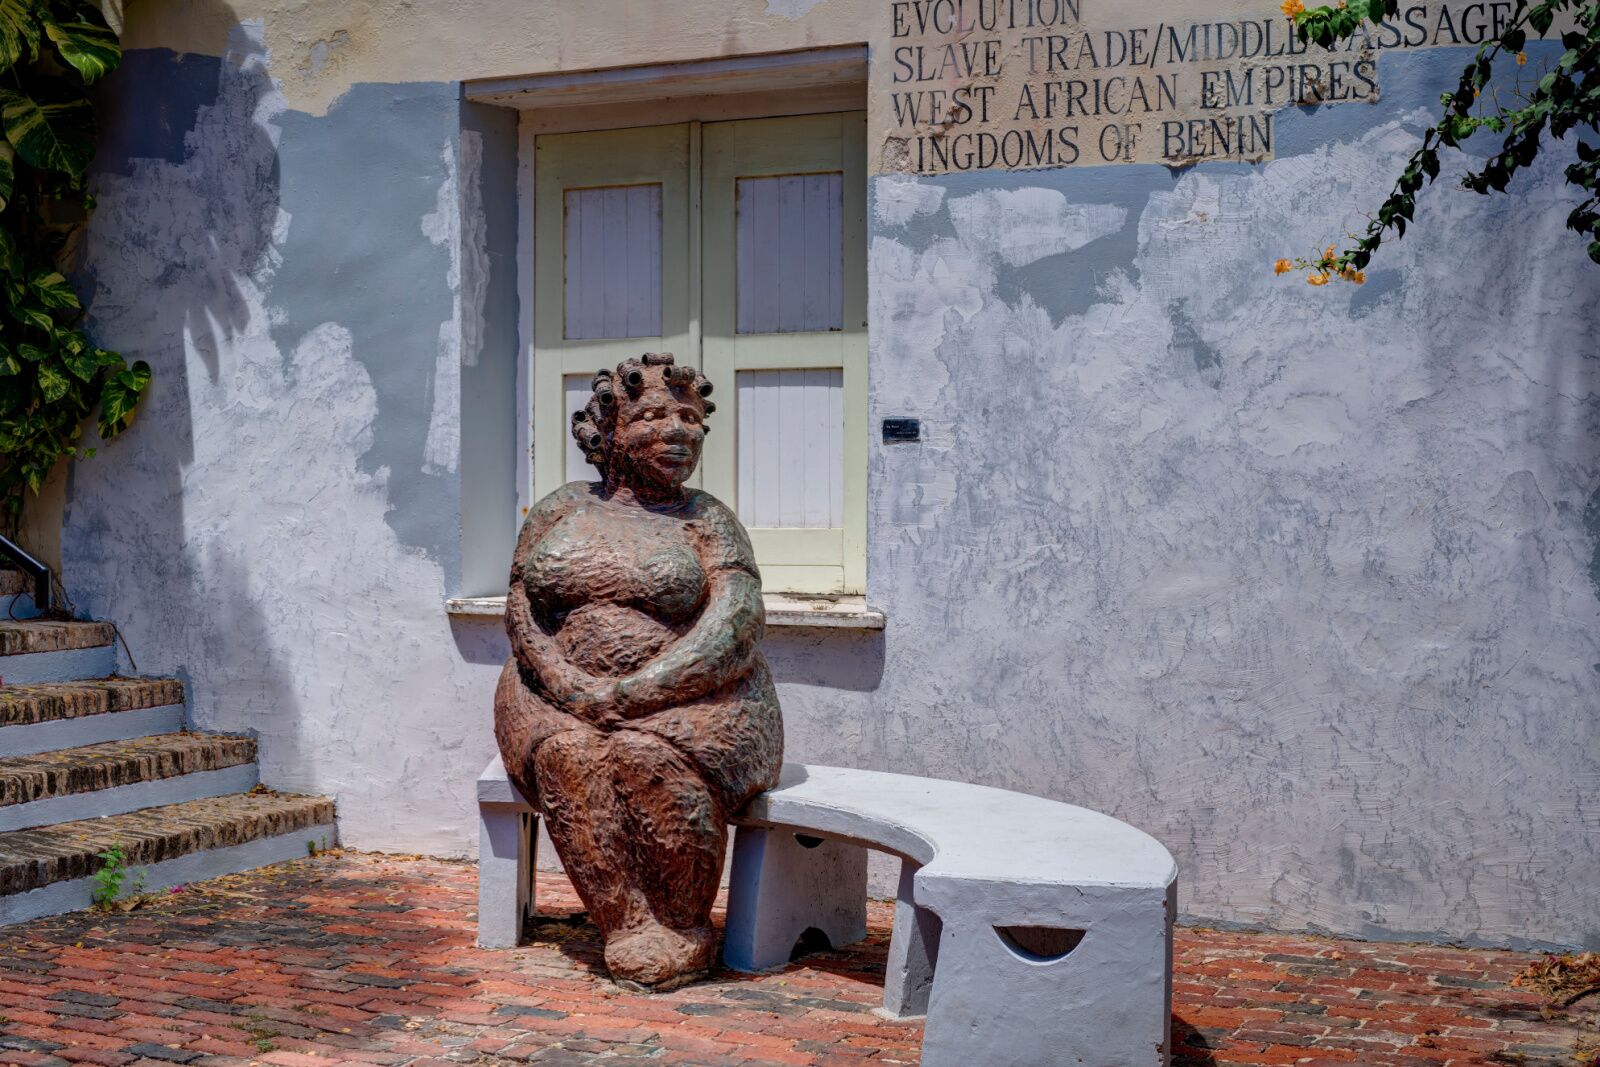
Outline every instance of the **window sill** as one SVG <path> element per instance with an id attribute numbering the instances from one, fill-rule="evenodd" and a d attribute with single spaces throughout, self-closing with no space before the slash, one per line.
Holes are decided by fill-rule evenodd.
<path id="1" fill-rule="evenodd" d="M 870 630 L 884 630 L 887 617 L 879 610 L 869 607 L 864 596 L 810 596 L 799 594 L 765 593 L 763 597 L 766 609 L 767 627 L 804 627 Z"/>
<path id="2" fill-rule="evenodd" d="M 886 616 L 881 612 L 868 606 L 863 596 L 818 597 L 793 594 L 768 593 L 764 595 L 768 628 L 828 628 L 862 630 L 883 630 L 886 625 Z M 496 617 L 503 616 L 505 609 L 505 596 L 493 597 L 449 598 L 445 604 L 447 613 L 455 616 Z"/>

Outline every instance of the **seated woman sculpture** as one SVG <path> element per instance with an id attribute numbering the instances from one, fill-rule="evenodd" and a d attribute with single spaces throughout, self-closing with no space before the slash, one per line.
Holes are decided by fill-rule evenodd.
<path id="1" fill-rule="evenodd" d="M 656 987 L 684 980 L 712 964 L 716 945 L 709 917 L 722 869 L 728 816 L 779 778 L 783 743 L 779 705 L 759 644 L 765 627 L 759 575 L 746 532 L 730 509 L 709 494 L 684 487 L 701 456 L 712 384 L 692 368 L 676 366 L 671 354 L 648 354 L 596 375 L 592 399 L 573 418 L 572 433 L 602 477 L 598 483 L 572 482 L 546 496 L 529 512 L 515 551 L 505 618 L 514 654 L 502 672 L 496 696 L 496 735 L 509 777 L 542 813 L 567 872 L 605 939 L 605 962 L 613 977 Z"/>

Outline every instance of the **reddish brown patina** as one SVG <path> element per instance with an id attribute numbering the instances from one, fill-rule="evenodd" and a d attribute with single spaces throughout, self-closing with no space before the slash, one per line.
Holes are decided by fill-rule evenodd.
<path id="1" fill-rule="evenodd" d="M 725 852 L 727 815 L 777 780 L 782 758 L 782 725 L 776 694 L 759 645 L 765 628 L 760 580 L 747 534 L 733 513 L 713 496 L 684 486 L 700 459 L 711 384 L 693 368 L 677 367 L 669 354 L 649 354 L 598 374 L 589 405 L 574 416 L 572 433 L 602 475 L 600 483 L 569 483 L 538 502 L 522 528 L 511 573 L 506 622 L 515 655 L 504 668 L 496 695 L 496 733 L 509 777 L 542 811 L 566 869 L 606 940 L 605 961 L 614 977 L 651 985 L 669 984 L 710 966 L 716 941 L 709 919 Z"/>

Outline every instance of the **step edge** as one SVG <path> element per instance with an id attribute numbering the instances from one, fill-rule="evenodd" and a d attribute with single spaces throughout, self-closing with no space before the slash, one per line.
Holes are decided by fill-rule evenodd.
<path id="1" fill-rule="evenodd" d="M 186 704 L 164 704 L 84 716 L 48 720 L 36 723 L 9 724 L 0 728 L 0 758 L 11 758 L 125 740 L 181 730 L 186 721 Z M 92 738 L 87 741 L 76 735 Z"/>
<path id="2" fill-rule="evenodd" d="M 6 768 L 5 763 L 14 760 L 30 760 L 53 755 L 63 757 L 108 745 L 128 744 L 167 738 L 177 739 L 226 742 L 244 742 L 250 752 L 238 761 L 229 763 L 107 785 L 73 789 L 8 804 L 0 799 L 0 813 L 19 804 L 36 802 L 68 796 L 85 795 L 130 785 L 181 778 L 194 774 L 221 770 L 256 762 L 259 758 L 259 744 L 256 738 L 246 734 L 174 730 L 124 739 L 94 742 L 49 750 L 18 757 L 0 756 L 0 782 L 12 774 L 22 775 L 21 769 Z M 136 762 L 136 757 L 130 756 L 125 762 Z"/>
<path id="3" fill-rule="evenodd" d="M 0 687 L 0 730 L 55 721 L 65 721 L 187 703 L 187 692 L 182 679 L 171 677 L 140 678 L 112 675 L 100 678 L 82 678 L 58 681 L 10 683 Z M 25 721 L 6 721 L 7 707 L 13 709 L 34 708 L 38 703 L 62 701 L 76 692 L 141 693 L 159 695 L 175 686 L 177 699 L 148 704 L 119 707 L 62 708 L 64 713 Z M 125 683 L 108 690 L 101 687 L 103 683 Z M 18 696 L 16 691 L 21 689 L 42 691 Z M 14 710 L 8 713 L 14 716 L 20 711 Z"/>
<path id="4" fill-rule="evenodd" d="M 10 685 L 29 685 L 59 682 L 85 682 L 100 681 L 115 675 L 118 658 L 115 645 L 103 645 L 84 648 L 0 655 L 0 677 Z"/>
<path id="5" fill-rule="evenodd" d="M 0 665 L 7 659 L 18 656 L 114 647 L 116 640 L 116 631 L 113 624 L 97 620 L 60 620 L 35 618 L 19 619 L 0 618 L 0 633 L 16 628 L 36 627 L 46 624 L 54 626 L 67 626 L 79 631 L 95 628 L 103 628 L 105 640 L 97 640 L 64 648 L 44 649 L 28 649 L 12 652 L 0 651 Z"/>
<path id="6" fill-rule="evenodd" d="M 110 816 L 103 820 L 95 819 L 74 820 L 50 824 L 51 827 L 63 827 L 84 824 L 95 824 L 97 829 L 103 830 L 114 829 L 104 826 L 103 823 L 136 814 L 143 811 L 154 811 L 163 808 L 181 807 L 189 803 L 200 803 L 204 800 L 198 800 L 169 805 L 160 805 L 148 808 L 143 808 L 116 816 Z M 326 804 L 331 809 L 334 820 L 338 819 L 333 799 L 329 797 L 300 794 L 272 794 L 281 800 L 302 802 L 307 808 Z M 92 859 L 97 855 L 96 849 L 102 848 L 104 844 L 84 844 L 80 850 L 73 852 L 51 852 L 47 858 L 62 859 L 74 856 Z M 8 891 L 0 890 L 0 902 L 16 895 L 52 884 L 56 881 L 67 881 L 72 879 L 57 879 Z M 134 861 L 129 866 L 150 866 L 150 862 L 140 862 Z M 167 859 L 177 859 L 190 853 L 182 852 Z M 308 822 L 308 826 L 317 824 Z M 153 861 L 159 863 L 167 860 Z M 296 831 L 286 831 L 291 834 Z M 245 841 L 238 844 L 249 843 Z M 24 859 L 19 856 L 19 861 Z"/>
<path id="7" fill-rule="evenodd" d="M 146 890 L 153 891 L 204 881 L 307 857 L 306 841 L 313 840 L 320 849 L 338 847 L 337 821 L 311 824 L 287 833 L 254 839 L 240 844 L 196 851 L 132 869 L 144 871 Z M 0 898 L 0 927 L 75 911 L 87 910 L 92 903 L 93 877 L 86 877 L 55 882 Z"/>
<path id="8" fill-rule="evenodd" d="M 101 789 L 57 795 L 27 802 L 0 807 L 0 833 L 43 828 L 53 825 L 132 813 L 136 811 L 247 792 L 259 782 L 259 764 L 252 761 L 226 767 L 107 787 Z M 73 813 L 73 808 L 111 808 Z"/>

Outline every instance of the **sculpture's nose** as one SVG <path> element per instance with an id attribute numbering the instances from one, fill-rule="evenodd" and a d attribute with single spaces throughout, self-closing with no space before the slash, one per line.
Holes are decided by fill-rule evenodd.
<path id="1" fill-rule="evenodd" d="M 667 419 L 661 430 L 663 437 L 670 441 L 686 443 L 691 439 L 693 431 L 689 424 L 680 416 L 674 415 Z"/>

